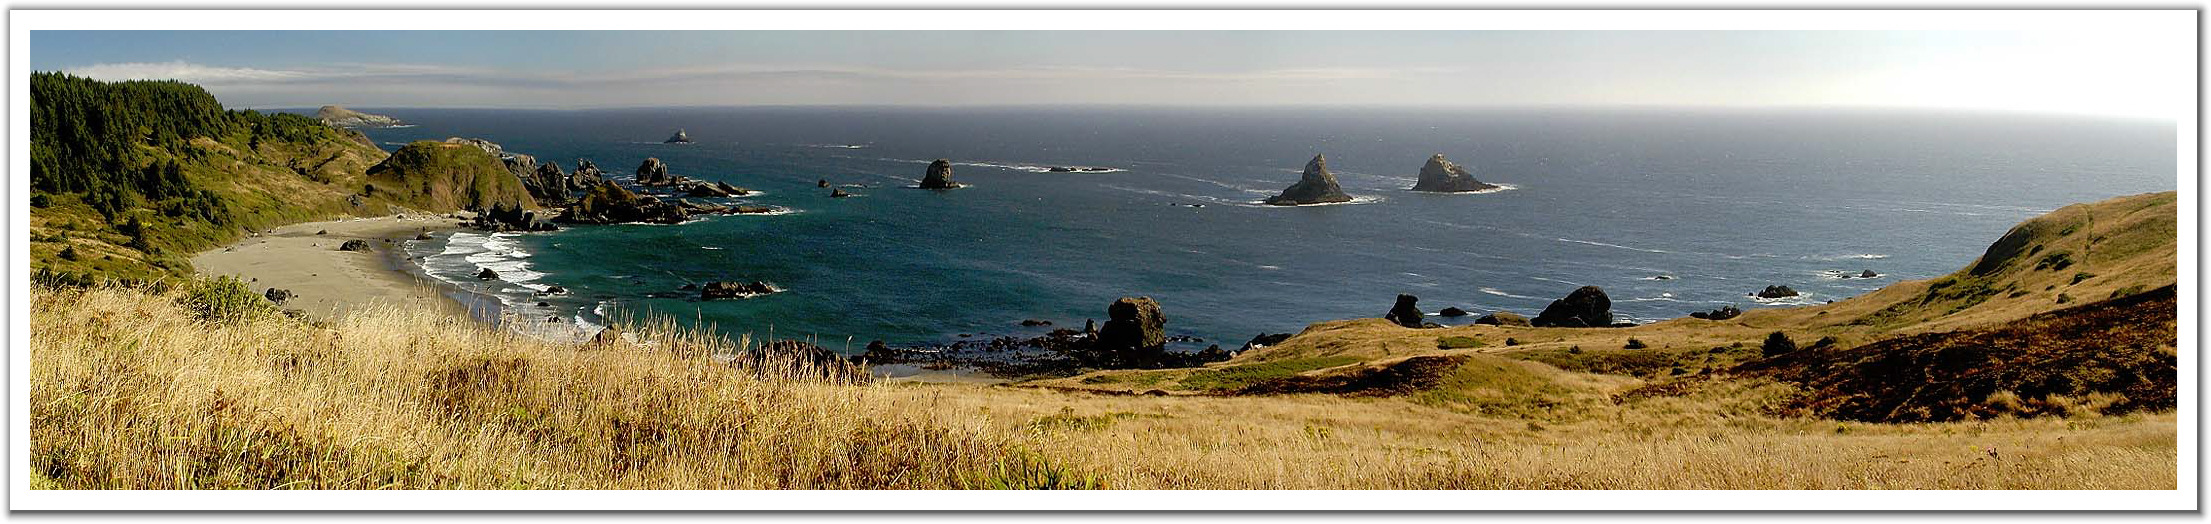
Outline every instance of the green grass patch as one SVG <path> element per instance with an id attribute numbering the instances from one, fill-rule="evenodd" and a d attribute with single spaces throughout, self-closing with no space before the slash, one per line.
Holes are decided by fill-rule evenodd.
<path id="1" fill-rule="evenodd" d="M 1257 383 L 1289 377 L 1303 372 L 1355 363 L 1360 359 L 1344 356 L 1331 356 L 1297 359 L 1290 359 L 1194 371 L 1180 381 L 1181 388 L 1194 390 L 1225 391 L 1237 390 Z"/>
<path id="2" fill-rule="evenodd" d="M 1464 336 L 1446 336 L 1437 338 L 1437 348 L 1446 350 L 1478 348 L 1486 346 L 1486 343 L 1476 338 Z"/>

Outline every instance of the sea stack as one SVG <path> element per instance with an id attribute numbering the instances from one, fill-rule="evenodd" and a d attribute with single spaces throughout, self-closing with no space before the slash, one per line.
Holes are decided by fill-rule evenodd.
<path id="1" fill-rule="evenodd" d="M 692 143 L 685 130 L 680 129 L 672 136 L 663 142 L 665 143 L 670 144 L 687 144 Z"/>
<path id="2" fill-rule="evenodd" d="M 1424 314 L 1415 306 L 1418 300 L 1416 296 L 1408 294 L 1399 294 L 1393 307 L 1386 314 L 1384 318 L 1389 321 L 1408 328 L 1422 328 L 1424 321 Z"/>
<path id="3" fill-rule="evenodd" d="M 925 189 L 955 189 L 963 186 L 953 181 L 953 177 L 951 163 L 946 159 L 937 159 L 929 165 L 926 174 L 919 187 Z"/>
<path id="4" fill-rule="evenodd" d="M 1316 155 L 1306 166 L 1300 181 L 1286 189 L 1280 194 L 1263 201 L 1269 205 L 1298 205 L 1348 202 L 1353 199 L 1343 192 L 1333 174 L 1328 171 L 1324 155 Z"/>
<path id="5" fill-rule="evenodd" d="M 1439 153 L 1432 156 L 1421 169 L 1416 183 L 1410 190 L 1428 192 L 1466 192 L 1498 189 L 1496 185 L 1484 183 L 1476 179 L 1462 167 L 1446 159 L 1444 155 Z"/>
<path id="6" fill-rule="evenodd" d="M 635 170 L 635 179 L 639 185 L 648 186 L 662 185 L 670 182 L 667 166 L 659 158 L 648 158 Z"/>

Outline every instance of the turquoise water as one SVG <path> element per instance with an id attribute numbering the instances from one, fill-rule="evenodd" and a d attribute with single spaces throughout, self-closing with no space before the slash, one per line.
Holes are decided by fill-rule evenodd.
<path id="1" fill-rule="evenodd" d="M 1029 332 L 1016 323 L 1031 318 L 1078 326 L 1120 295 L 1150 295 L 1162 301 L 1170 332 L 1233 346 L 1259 332 L 1291 332 L 1318 320 L 1381 316 L 1398 292 L 1419 295 L 1421 308 L 1532 313 L 1581 284 L 1603 286 L 1621 317 L 1646 322 L 1724 306 L 1778 307 L 1846 298 L 1903 279 L 1930 278 L 1962 267 L 2012 224 L 2066 204 L 2176 188 L 2174 130 L 2171 123 L 1994 114 L 1913 112 L 1588 110 L 1501 111 L 1306 110 L 762 108 L 571 111 L 417 110 L 373 109 L 419 125 L 367 132 L 387 148 L 425 137 L 477 136 L 570 168 L 583 157 L 624 178 L 646 157 L 659 157 L 676 174 L 764 191 L 743 201 L 791 208 L 790 215 L 716 217 L 676 226 L 591 226 L 494 238 L 468 233 L 415 248 L 431 256 L 430 271 L 524 309 L 591 326 L 608 309 L 653 312 L 734 332 L 817 337 L 833 348 L 880 339 L 896 344 L 944 343 L 965 334 Z M 1253 204 L 1291 184 L 1313 154 L 1323 152 L 1355 204 L 1286 208 Z M 1440 152 L 1508 191 L 1440 196 L 1405 191 L 1426 157 Z M 678 287 L 711 280 L 769 280 L 788 291 L 745 300 L 696 302 Z M 912 189 L 930 159 L 951 158 L 963 189 L 943 193 Z M 1770 284 L 1790 285 L 1805 297 L 1764 303 L 1744 295 Z M 573 290 L 538 311 L 529 291 L 548 284 Z M 659 144 L 676 128 L 687 129 L 695 145 Z M 854 198 L 830 199 L 819 178 L 847 187 Z M 1111 172 L 1045 172 L 1047 166 L 1106 166 Z M 508 280 L 484 283 L 467 277 L 492 266 Z M 1885 276 L 1869 280 L 1836 278 L 1868 269 Z"/>

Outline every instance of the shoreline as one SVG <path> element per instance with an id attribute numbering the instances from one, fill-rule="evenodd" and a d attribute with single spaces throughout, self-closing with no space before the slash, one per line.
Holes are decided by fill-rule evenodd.
<path id="1" fill-rule="evenodd" d="M 503 318 L 505 306 L 497 299 L 430 276 L 420 261 L 412 259 L 407 247 L 419 232 L 439 233 L 440 237 L 467 230 L 456 218 L 426 213 L 409 213 L 376 217 L 364 217 L 291 224 L 254 234 L 231 244 L 198 253 L 191 258 L 195 274 L 205 277 L 230 276 L 240 279 L 256 294 L 272 288 L 289 290 L 296 295 L 278 307 L 303 311 L 314 320 L 331 321 L 352 310 L 373 307 L 425 307 L 532 338 L 555 342 L 582 342 L 590 336 L 570 330 L 542 328 L 543 322 L 510 322 Z M 870 366 L 873 375 L 891 382 L 996 384 L 1011 381 L 972 369 L 929 370 L 902 364 Z M 369 243 L 371 252 L 348 252 L 337 249 L 347 240 L 361 240 Z"/>
<path id="2" fill-rule="evenodd" d="M 301 310 L 316 320 L 329 321 L 353 310 L 371 306 L 430 307 L 452 314 L 475 318 L 468 303 L 451 296 L 443 283 L 403 268 L 411 266 L 402 247 L 421 231 L 444 232 L 461 229 L 454 219 L 427 213 L 405 213 L 379 217 L 353 218 L 292 224 L 257 233 L 231 244 L 198 253 L 191 258 L 195 273 L 203 277 L 233 276 L 258 293 L 273 288 L 289 290 L 295 295 L 278 307 Z M 371 252 L 347 252 L 338 249 L 347 240 L 368 241 Z"/>

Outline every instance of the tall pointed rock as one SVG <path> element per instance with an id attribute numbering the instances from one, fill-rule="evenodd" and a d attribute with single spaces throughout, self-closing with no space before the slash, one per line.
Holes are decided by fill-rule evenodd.
<path id="1" fill-rule="evenodd" d="M 1328 171 L 1324 155 L 1316 155 L 1306 166 L 1300 181 L 1286 189 L 1280 194 L 1263 201 L 1269 205 L 1296 205 L 1347 202 L 1353 199 L 1343 192 L 1333 174 Z"/>

